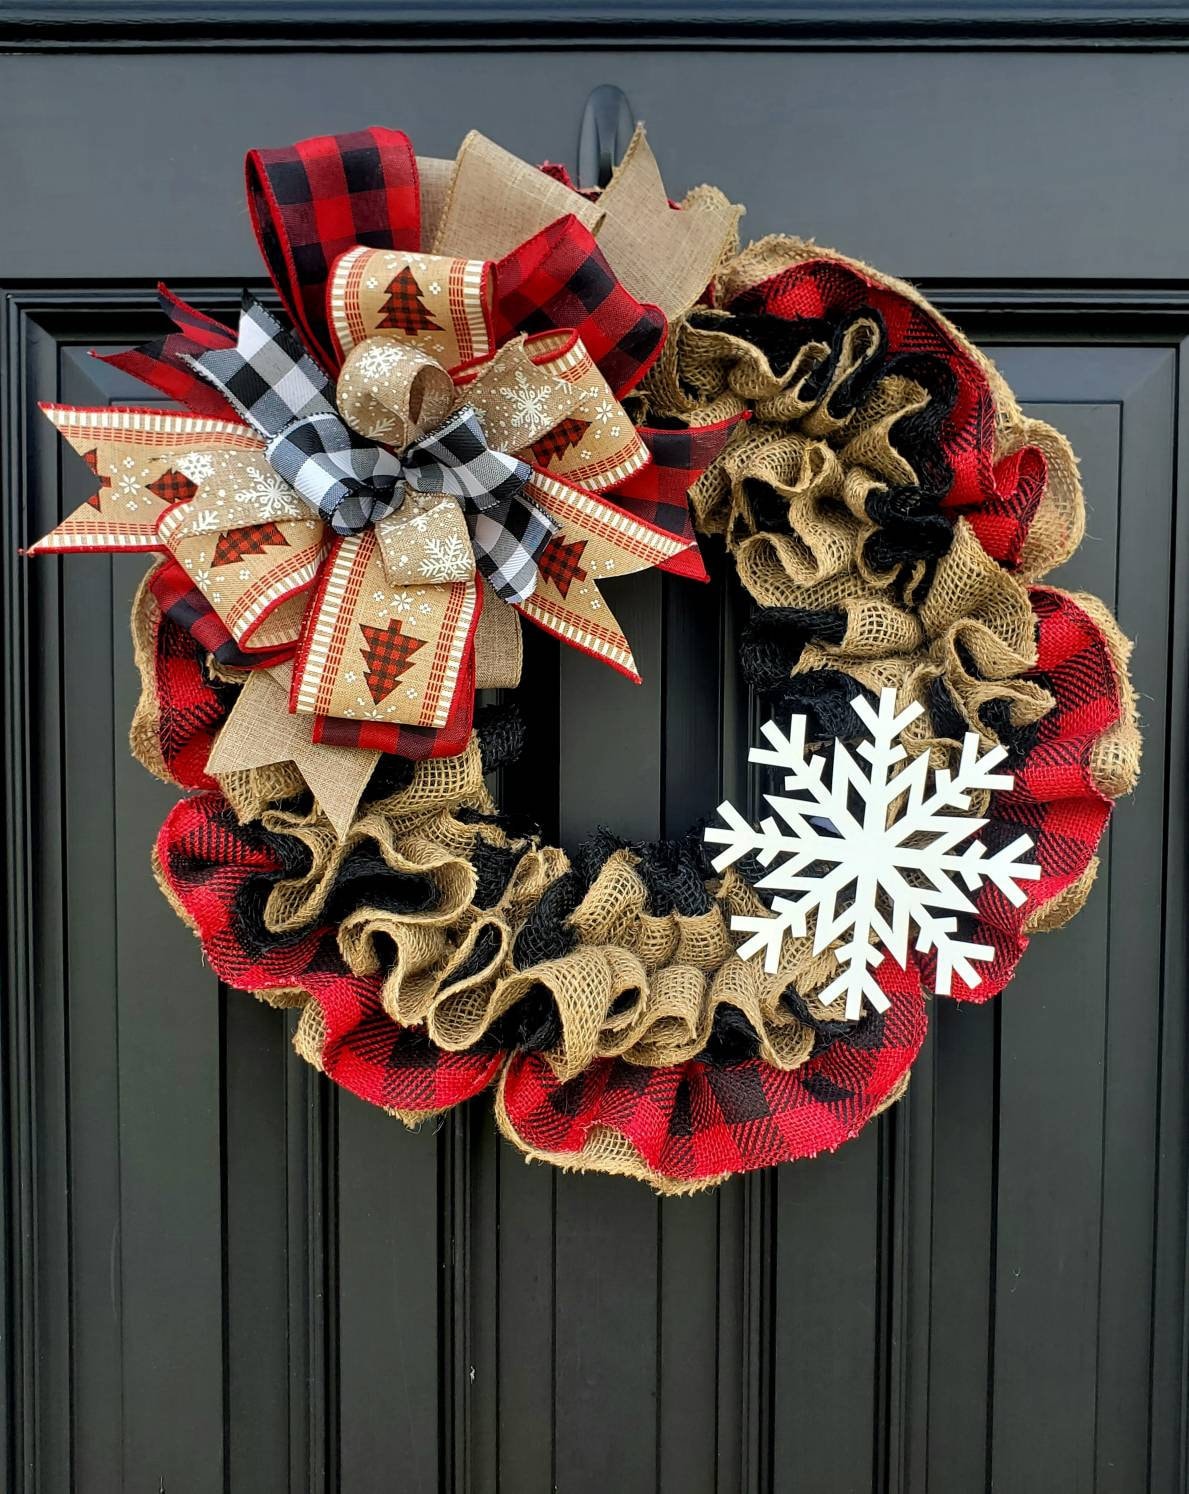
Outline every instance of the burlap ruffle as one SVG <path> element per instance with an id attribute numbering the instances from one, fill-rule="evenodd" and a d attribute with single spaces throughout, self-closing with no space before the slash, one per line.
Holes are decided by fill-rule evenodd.
<path id="1" fill-rule="evenodd" d="M 968 728 L 994 736 L 987 723 L 998 716 L 1022 727 L 1052 706 L 1041 686 L 1024 678 L 1036 660 L 1027 584 L 1066 558 L 1080 540 L 1084 515 L 1075 461 L 1065 439 L 1044 423 L 1024 418 L 993 365 L 909 286 L 798 240 L 771 238 L 751 247 L 726 266 L 715 288 L 721 311 L 694 310 L 676 327 L 639 393 L 642 414 L 697 423 L 746 410 L 752 416 L 690 495 L 700 530 L 724 535 L 745 587 L 760 606 L 813 612 L 841 619 L 842 637 L 809 638 L 794 671 L 842 670 L 873 690 L 890 682 L 926 706 L 942 687 Z M 760 288 L 805 271 L 789 293 L 811 299 L 823 314 L 834 299 L 838 313 L 799 321 L 733 309 L 758 304 Z M 930 338 L 914 330 L 915 363 L 896 344 L 910 340 L 895 316 L 894 301 L 909 305 Z M 948 506 L 959 469 L 966 484 L 961 506 Z M 1020 500 L 1011 513 L 996 483 Z M 779 350 L 772 342 L 772 326 L 786 330 Z M 999 557 L 987 550 L 988 535 L 999 536 Z"/>

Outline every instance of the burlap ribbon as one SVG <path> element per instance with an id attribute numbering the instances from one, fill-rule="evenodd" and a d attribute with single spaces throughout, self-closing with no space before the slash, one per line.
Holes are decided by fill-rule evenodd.
<path id="1" fill-rule="evenodd" d="M 332 407 L 328 381 L 313 364 L 299 378 L 297 357 L 278 371 L 259 352 L 272 318 L 253 307 L 250 333 L 241 325 L 239 347 L 195 360 L 233 399 L 257 429 L 222 421 L 116 412 L 61 412 L 63 433 L 111 474 L 106 483 L 138 518 L 148 497 L 152 539 L 185 567 L 242 649 L 297 645 L 290 708 L 301 714 L 441 729 L 451 714 L 481 606 L 475 565 L 503 600 L 526 605 L 536 591 L 540 555 L 555 538 L 562 541 L 548 571 L 561 602 L 597 597 L 580 560 L 587 541 L 582 506 L 644 465 L 649 453 L 578 337 L 563 333 L 518 338 L 497 349 L 491 332 L 490 266 L 484 262 L 359 248 L 343 255 L 332 276 L 329 311 L 344 360 Z M 368 474 L 383 464 L 392 481 L 376 524 L 342 480 L 351 468 L 320 469 L 304 496 L 292 451 L 280 462 L 276 450 L 311 418 L 351 428 L 351 458 L 370 441 L 385 443 L 364 452 Z M 603 574 L 626 574 L 675 547 L 609 505 L 595 505 L 585 518 L 600 530 Z M 335 499 L 317 500 L 335 485 L 362 516 L 349 534 L 335 533 Z M 612 662 L 621 666 L 631 655 L 608 630 Z M 319 450 L 346 439 L 318 435 Z M 296 377 L 300 393 L 284 397 Z"/>

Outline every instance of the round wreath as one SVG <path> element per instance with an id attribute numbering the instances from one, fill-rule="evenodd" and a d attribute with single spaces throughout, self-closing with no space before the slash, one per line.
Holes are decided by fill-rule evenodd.
<path id="1" fill-rule="evenodd" d="M 711 187 L 670 205 L 642 135 L 604 193 L 577 193 L 560 167 L 531 168 L 472 134 L 453 163 L 418 160 L 397 131 L 372 130 L 248 156 L 249 209 L 291 329 L 249 297 L 234 331 L 162 291 L 170 334 L 111 360 L 180 403 L 186 412 L 47 410 L 99 479 L 99 491 L 32 551 L 108 548 L 163 551 L 136 597 L 132 630 L 143 686 L 131 747 L 149 771 L 190 791 L 163 824 L 153 858 L 160 885 L 222 979 L 275 1005 L 300 1007 L 296 1050 L 335 1082 L 414 1125 L 492 1087 L 500 1130 L 529 1157 L 639 1177 L 670 1194 L 838 1146 L 902 1094 L 923 1039 L 930 994 L 982 1001 L 1003 989 L 1032 934 L 1062 925 L 1086 899 L 1111 801 L 1134 785 L 1140 748 L 1124 638 L 1100 601 L 1041 583 L 1082 538 L 1082 499 L 1073 452 L 1054 428 L 1024 416 L 993 365 L 911 287 L 807 241 L 773 236 L 738 251 L 735 208 Z M 484 780 L 523 749 L 515 701 L 474 710 L 475 688 L 519 680 L 521 616 L 634 676 L 630 650 L 596 582 L 649 565 L 704 578 L 695 531 L 728 549 L 754 609 L 739 646 L 746 679 L 773 723 L 755 757 L 788 773 L 758 830 L 729 805 L 685 840 L 639 845 L 605 831 L 570 855 L 500 812 Z M 901 866 L 822 897 L 831 869 L 894 821 L 910 813 Z"/>

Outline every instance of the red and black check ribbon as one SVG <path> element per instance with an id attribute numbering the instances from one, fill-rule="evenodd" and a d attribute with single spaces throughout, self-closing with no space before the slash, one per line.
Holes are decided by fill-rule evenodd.
<path id="1" fill-rule="evenodd" d="M 258 242 L 277 291 L 313 355 L 331 372 L 338 369 L 327 317 L 326 292 L 331 267 L 338 256 L 354 246 L 417 251 L 421 247 L 419 179 L 412 145 L 402 132 L 378 127 L 345 134 L 314 137 L 284 148 L 252 150 L 245 161 L 249 209 Z"/>
<path id="2" fill-rule="evenodd" d="M 619 282 L 589 229 L 570 215 L 554 222 L 496 263 L 494 310 L 497 341 L 501 344 L 514 336 L 573 327 L 618 398 L 638 384 L 659 353 L 668 324 L 661 308 L 637 301 Z"/>
<path id="3" fill-rule="evenodd" d="M 182 404 L 191 413 L 207 417 L 239 420 L 239 414 L 225 397 L 198 374 L 188 360 L 211 350 L 233 348 L 236 340 L 234 332 L 222 323 L 198 311 L 173 294 L 163 283 L 156 288 L 159 304 L 176 329 L 159 339 L 136 348 L 97 357 Z"/>
<path id="4" fill-rule="evenodd" d="M 653 459 L 610 492 L 617 505 L 635 517 L 687 542 L 688 548 L 662 564 L 659 568 L 695 581 L 708 579 L 698 546 L 689 506 L 689 492 L 721 453 L 734 430 L 745 417 L 740 415 L 700 427 L 660 428 L 638 427 L 638 433 Z"/>

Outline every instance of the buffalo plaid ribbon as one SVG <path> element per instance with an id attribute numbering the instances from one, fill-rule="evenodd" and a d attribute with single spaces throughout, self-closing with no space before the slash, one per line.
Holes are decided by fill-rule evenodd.
<path id="1" fill-rule="evenodd" d="M 416 250 L 420 248 L 420 195 L 416 161 L 410 141 L 402 132 L 378 127 L 339 135 L 314 137 L 284 148 L 251 150 L 245 163 L 249 211 L 263 257 L 288 312 L 316 357 L 329 369 L 337 369 L 326 311 L 326 287 L 331 265 L 342 252 L 358 244 L 381 249 Z"/>
<path id="2" fill-rule="evenodd" d="M 402 458 L 358 435 L 346 423 L 330 401 L 331 383 L 286 328 L 249 294 L 245 294 L 236 346 L 210 349 L 190 361 L 268 441 L 265 454 L 272 467 L 339 535 L 353 534 L 395 513 L 403 505 L 407 485 L 423 493 L 442 493 L 458 499 L 465 512 L 478 566 L 500 596 L 511 603 L 525 600 L 536 584 L 536 558 L 557 531 L 558 525 L 522 494 L 532 469 L 525 462 L 489 447 L 474 410 L 464 405 L 436 430 L 408 447 Z"/>
<path id="3" fill-rule="evenodd" d="M 407 480 L 421 492 L 447 492 L 462 502 L 478 568 L 501 598 L 510 603 L 523 602 L 536 587 L 538 557 L 558 531 L 558 524 L 522 493 L 532 468 L 518 459 L 489 449 L 474 411 L 464 405 L 436 432 L 411 446 L 405 457 Z"/>
<path id="4" fill-rule="evenodd" d="M 194 370 L 189 359 L 211 349 L 234 347 L 235 335 L 222 323 L 198 311 L 173 294 L 163 283 L 156 288 L 159 305 L 176 329 L 156 341 L 117 353 L 95 356 L 175 400 L 193 414 L 226 419 L 232 412 L 224 395 L 213 387 Z"/>
<path id="5" fill-rule="evenodd" d="M 521 333 L 535 333 L 561 327 L 574 328 L 617 397 L 636 386 L 658 355 L 667 330 L 667 319 L 658 307 L 637 301 L 619 281 L 591 232 L 572 215 L 555 221 L 495 264 L 495 314 L 497 341 L 501 343 Z"/>
<path id="6" fill-rule="evenodd" d="M 416 159 L 408 137 L 396 130 L 372 128 L 347 134 L 316 137 L 279 149 L 252 150 L 246 162 L 248 205 L 259 246 L 284 305 L 314 356 L 332 372 L 339 366 L 326 312 L 326 290 L 332 264 L 346 250 L 359 244 L 378 249 L 421 250 L 420 191 Z M 589 230 L 574 216 L 561 218 L 495 264 L 495 311 L 501 343 L 520 332 L 574 327 L 617 396 L 634 387 L 657 356 L 668 325 L 659 307 L 637 301 L 619 282 Z"/>
<path id="7" fill-rule="evenodd" d="M 212 349 L 190 360 L 268 442 L 265 454 L 272 467 L 339 534 L 353 534 L 393 512 L 403 502 L 402 464 L 390 452 L 356 435 L 341 418 L 329 399 L 330 382 L 293 336 L 249 294 L 245 292 L 236 346 Z"/>

